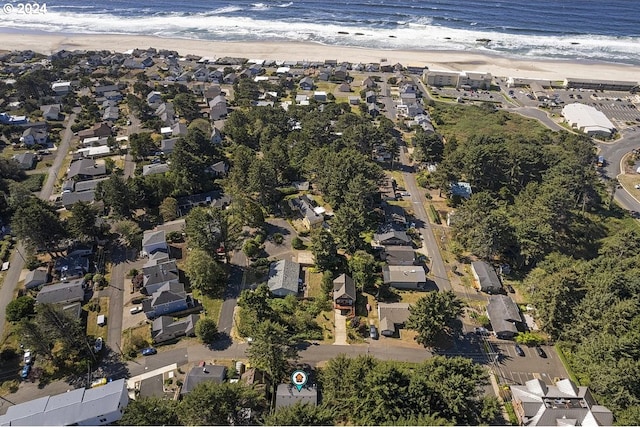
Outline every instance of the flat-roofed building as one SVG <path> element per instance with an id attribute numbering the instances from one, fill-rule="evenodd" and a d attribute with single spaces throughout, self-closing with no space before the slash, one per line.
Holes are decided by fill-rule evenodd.
<path id="1" fill-rule="evenodd" d="M 573 103 L 565 106 L 562 110 L 562 115 L 570 126 L 583 132 L 589 136 L 598 136 L 609 137 L 616 131 L 615 127 L 611 121 L 607 118 L 605 114 L 593 107 L 585 104 L 577 103 Z"/>
<path id="2" fill-rule="evenodd" d="M 493 78 L 491 74 L 487 72 L 469 72 L 463 71 L 459 72 L 453 71 L 426 70 L 423 75 L 423 79 L 428 86 L 450 86 L 458 88 L 462 88 L 475 89 L 479 88 L 484 89 L 489 89 L 491 85 Z"/>
<path id="3" fill-rule="evenodd" d="M 536 100 L 541 101 L 547 100 L 549 98 L 547 92 L 545 91 L 540 83 L 536 81 L 531 81 L 533 82 L 530 82 L 529 86 L 533 95 Z"/>
<path id="4" fill-rule="evenodd" d="M 458 72 L 446 71 L 428 70 L 423 73 L 423 79 L 427 85 L 432 86 L 450 86 L 457 87 L 459 79 L 460 73 Z"/>
<path id="5" fill-rule="evenodd" d="M 565 78 L 563 86 L 566 88 L 575 88 L 599 90 L 624 91 L 630 91 L 635 88 L 639 88 L 639 83 L 636 81 L 628 81 L 606 80 L 587 79 L 571 78 Z"/>

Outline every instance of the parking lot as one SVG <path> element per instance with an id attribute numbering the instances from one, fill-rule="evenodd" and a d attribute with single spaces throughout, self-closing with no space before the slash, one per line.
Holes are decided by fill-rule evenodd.
<path id="1" fill-rule="evenodd" d="M 497 342 L 493 341 L 491 343 L 493 347 L 500 355 L 497 362 L 494 361 L 494 367 L 497 371 L 501 382 L 509 384 L 523 384 L 527 381 L 535 378 L 543 380 L 546 384 L 553 384 L 556 379 L 568 378 L 568 375 L 561 361 L 556 352 L 554 347 L 550 346 L 542 346 L 547 358 L 540 357 L 536 352 L 534 347 L 521 346 L 524 352 L 525 356 L 518 356 L 515 350 L 515 343 L 504 341 Z"/>

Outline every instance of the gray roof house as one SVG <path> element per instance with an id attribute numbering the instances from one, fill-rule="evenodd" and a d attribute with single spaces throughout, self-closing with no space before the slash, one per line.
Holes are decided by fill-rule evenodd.
<path id="1" fill-rule="evenodd" d="M 142 307 L 144 312 L 148 319 L 154 319 L 157 317 L 185 310 L 189 307 L 188 298 L 182 283 L 168 282 L 164 284 L 148 298 L 142 301 Z"/>
<path id="2" fill-rule="evenodd" d="M 161 140 L 160 145 L 160 150 L 163 154 L 167 155 L 173 152 L 175 145 L 178 140 L 178 138 L 167 138 L 169 139 L 165 139 Z"/>
<path id="3" fill-rule="evenodd" d="M 193 367 L 186 375 L 181 391 L 181 394 L 186 394 L 193 390 L 198 384 L 208 381 L 216 383 L 223 383 L 226 378 L 227 369 L 225 366 L 204 364 L 204 366 Z"/>
<path id="4" fill-rule="evenodd" d="M 569 379 L 558 380 L 554 385 L 548 385 L 538 378 L 527 381 L 524 385 L 510 385 L 514 410 L 521 425 L 532 426 L 608 426 L 613 425 L 613 413 L 607 408 L 597 404 L 587 387 L 577 386 Z"/>
<path id="5" fill-rule="evenodd" d="M 412 247 L 408 246 L 385 246 L 382 256 L 388 265 L 401 265 L 406 266 L 417 265 L 417 262 L 415 258 L 415 253 Z"/>
<path id="6" fill-rule="evenodd" d="M 305 90 L 312 90 L 314 85 L 314 82 L 312 78 L 308 77 L 305 77 L 301 79 L 299 83 L 300 89 Z"/>
<path id="7" fill-rule="evenodd" d="M 383 267 L 383 279 L 384 283 L 395 288 L 412 289 L 417 289 L 424 288 L 426 284 L 426 272 L 422 266 L 387 266 L 389 265 Z"/>
<path id="8" fill-rule="evenodd" d="M 159 289 L 163 284 L 170 282 L 179 283 L 179 274 L 175 259 L 170 260 L 161 260 L 154 265 L 145 265 L 142 270 L 144 293 L 151 295 Z"/>
<path id="9" fill-rule="evenodd" d="M 209 107 L 209 115 L 211 120 L 218 120 L 227 115 L 228 113 L 226 98 L 222 95 L 219 95 L 214 98 L 208 103 Z"/>
<path id="10" fill-rule="evenodd" d="M 159 343 L 168 341 L 183 336 L 193 336 L 195 333 L 195 325 L 199 318 L 199 314 L 191 314 L 189 316 L 176 320 L 171 316 L 161 316 L 153 320 L 151 331 L 152 339 L 154 343 Z"/>
<path id="11" fill-rule="evenodd" d="M 412 241 L 405 231 L 401 230 L 393 230 L 383 233 L 377 233 L 373 235 L 373 240 L 376 244 L 380 246 L 393 245 L 411 245 Z"/>
<path id="12" fill-rule="evenodd" d="M 143 233 L 142 246 L 143 254 L 150 255 L 157 251 L 168 252 L 168 247 L 164 230 L 148 230 Z"/>
<path id="13" fill-rule="evenodd" d="M 484 261 L 475 261 L 471 263 L 471 269 L 475 279 L 477 282 L 481 291 L 490 294 L 500 293 L 502 290 L 502 284 L 493 267 Z"/>
<path id="14" fill-rule="evenodd" d="M 298 293 L 299 283 L 300 265 L 299 263 L 287 260 L 281 260 L 271 264 L 269 273 L 268 286 L 273 295 L 283 297 L 289 295 L 294 295 L 295 297 Z"/>
<path id="15" fill-rule="evenodd" d="M 118 379 L 97 388 L 68 390 L 67 392 L 52 396 L 47 396 L 7 407 L 6 413 L 0 417 L 0 425 L 6 426 L 11 425 L 37 426 L 54 425 L 66 426 L 75 425 L 110 425 L 121 419 L 124 409 L 129 402 L 129 397 L 125 379 Z"/>
<path id="16" fill-rule="evenodd" d="M 31 289 L 36 288 L 46 283 L 48 276 L 47 271 L 38 269 L 27 272 L 25 277 L 24 282 L 26 289 Z"/>
<path id="17" fill-rule="evenodd" d="M 94 160 L 88 159 L 75 160 L 70 166 L 67 175 L 69 179 L 73 178 L 77 178 L 79 180 L 86 180 L 95 178 L 106 174 L 106 168 L 104 163 L 100 164 L 96 164 Z"/>
<path id="18" fill-rule="evenodd" d="M 318 401 L 318 389 L 314 386 L 307 386 L 303 387 L 299 390 L 288 382 L 287 384 L 279 384 L 277 388 L 276 397 L 276 408 L 294 405 L 295 403 L 299 402 L 303 404 L 317 405 Z"/>
<path id="19" fill-rule="evenodd" d="M 486 310 L 491 323 L 494 334 L 501 339 L 511 339 L 519 331 L 518 326 L 520 325 L 523 329 L 523 323 L 520 311 L 515 302 L 508 295 L 491 295 Z"/>
<path id="20" fill-rule="evenodd" d="M 27 145 L 27 146 L 35 144 L 46 145 L 48 138 L 48 134 L 45 129 L 33 127 L 30 127 L 23 131 L 20 141 Z"/>
<path id="21" fill-rule="evenodd" d="M 70 281 L 57 283 L 45 286 L 40 290 L 36 298 L 36 303 L 47 304 L 69 304 L 75 302 L 81 302 L 85 299 L 84 279 L 82 278 Z"/>
<path id="22" fill-rule="evenodd" d="M 62 116 L 61 115 L 61 108 L 60 104 L 53 104 L 49 105 L 44 105 L 40 107 L 42 113 L 45 120 L 61 120 Z"/>
<path id="23" fill-rule="evenodd" d="M 89 191 L 73 192 L 67 192 L 63 193 L 61 199 L 61 203 L 66 209 L 70 209 L 75 203 L 79 202 L 83 202 L 92 203 L 95 199 L 95 190 L 87 190 Z"/>
<path id="24" fill-rule="evenodd" d="M 36 153 L 24 152 L 26 153 L 22 153 L 14 155 L 13 158 L 18 164 L 18 167 L 23 170 L 27 170 L 32 169 L 36 160 Z"/>
<path id="25" fill-rule="evenodd" d="M 158 174 L 163 174 L 169 171 L 170 169 L 169 165 L 166 163 L 155 163 L 153 164 L 148 164 L 143 166 L 143 171 L 142 175 L 145 176 L 153 175 Z"/>
<path id="26" fill-rule="evenodd" d="M 345 274 L 342 274 L 333 281 L 333 292 L 334 308 L 344 310 L 348 310 L 355 315 L 355 307 L 357 294 L 355 285 L 353 279 L 349 276 Z"/>
<path id="27" fill-rule="evenodd" d="M 378 303 L 378 310 L 380 333 L 381 335 L 389 337 L 396 335 L 397 330 L 402 327 L 407 320 L 410 314 L 409 308 L 411 304 L 405 303 Z"/>
<path id="28" fill-rule="evenodd" d="M 324 216 L 315 211 L 310 199 L 307 195 L 303 195 L 289 200 L 289 205 L 292 210 L 299 212 L 302 217 L 302 221 L 305 226 L 309 230 L 317 226 L 321 225 L 324 220 Z"/>

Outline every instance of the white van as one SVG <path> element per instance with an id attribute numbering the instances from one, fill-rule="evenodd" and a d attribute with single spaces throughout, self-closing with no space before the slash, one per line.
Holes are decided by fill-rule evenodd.
<path id="1" fill-rule="evenodd" d="M 143 310 L 142 306 L 137 306 L 130 309 L 130 314 L 136 314 L 142 312 Z"/>

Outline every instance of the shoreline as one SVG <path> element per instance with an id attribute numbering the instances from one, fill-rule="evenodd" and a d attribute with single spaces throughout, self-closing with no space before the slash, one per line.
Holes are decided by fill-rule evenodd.
<path id="1" fill-rule="evenodd" d="M 60 50 L 104 50 L 120 52 L 136 48 L 144 49 L 149 47 L 176 51 L 182 55 L 191 54 L 214 58 L 235 57 L 250 59 L 267 59 L 281 61 L 322 61 L 326 59 L 356 63 L 380 62 L 383 58 L 392 63 L 417 66 L 426 66 L 434 70 L 488 72 L 498 77 L 534 78 L 548 80 L 563 80 L 567 77 L 604 80 L 640 81 L 640 66 L 595 61 L 536 59 L 525 60 L 485 53 L 462 51 L 422 50 L 387 50 L 303 42 L 276 41 L 240 42 L 233 41 L 226 42 L 152 36 L 113 34 L 83 34 L 69 33 L 19 32 L 6 28 L 0 28 L 0 43 L 12 50 L 31 50 L 44 54 L 50 54 Z"/>

